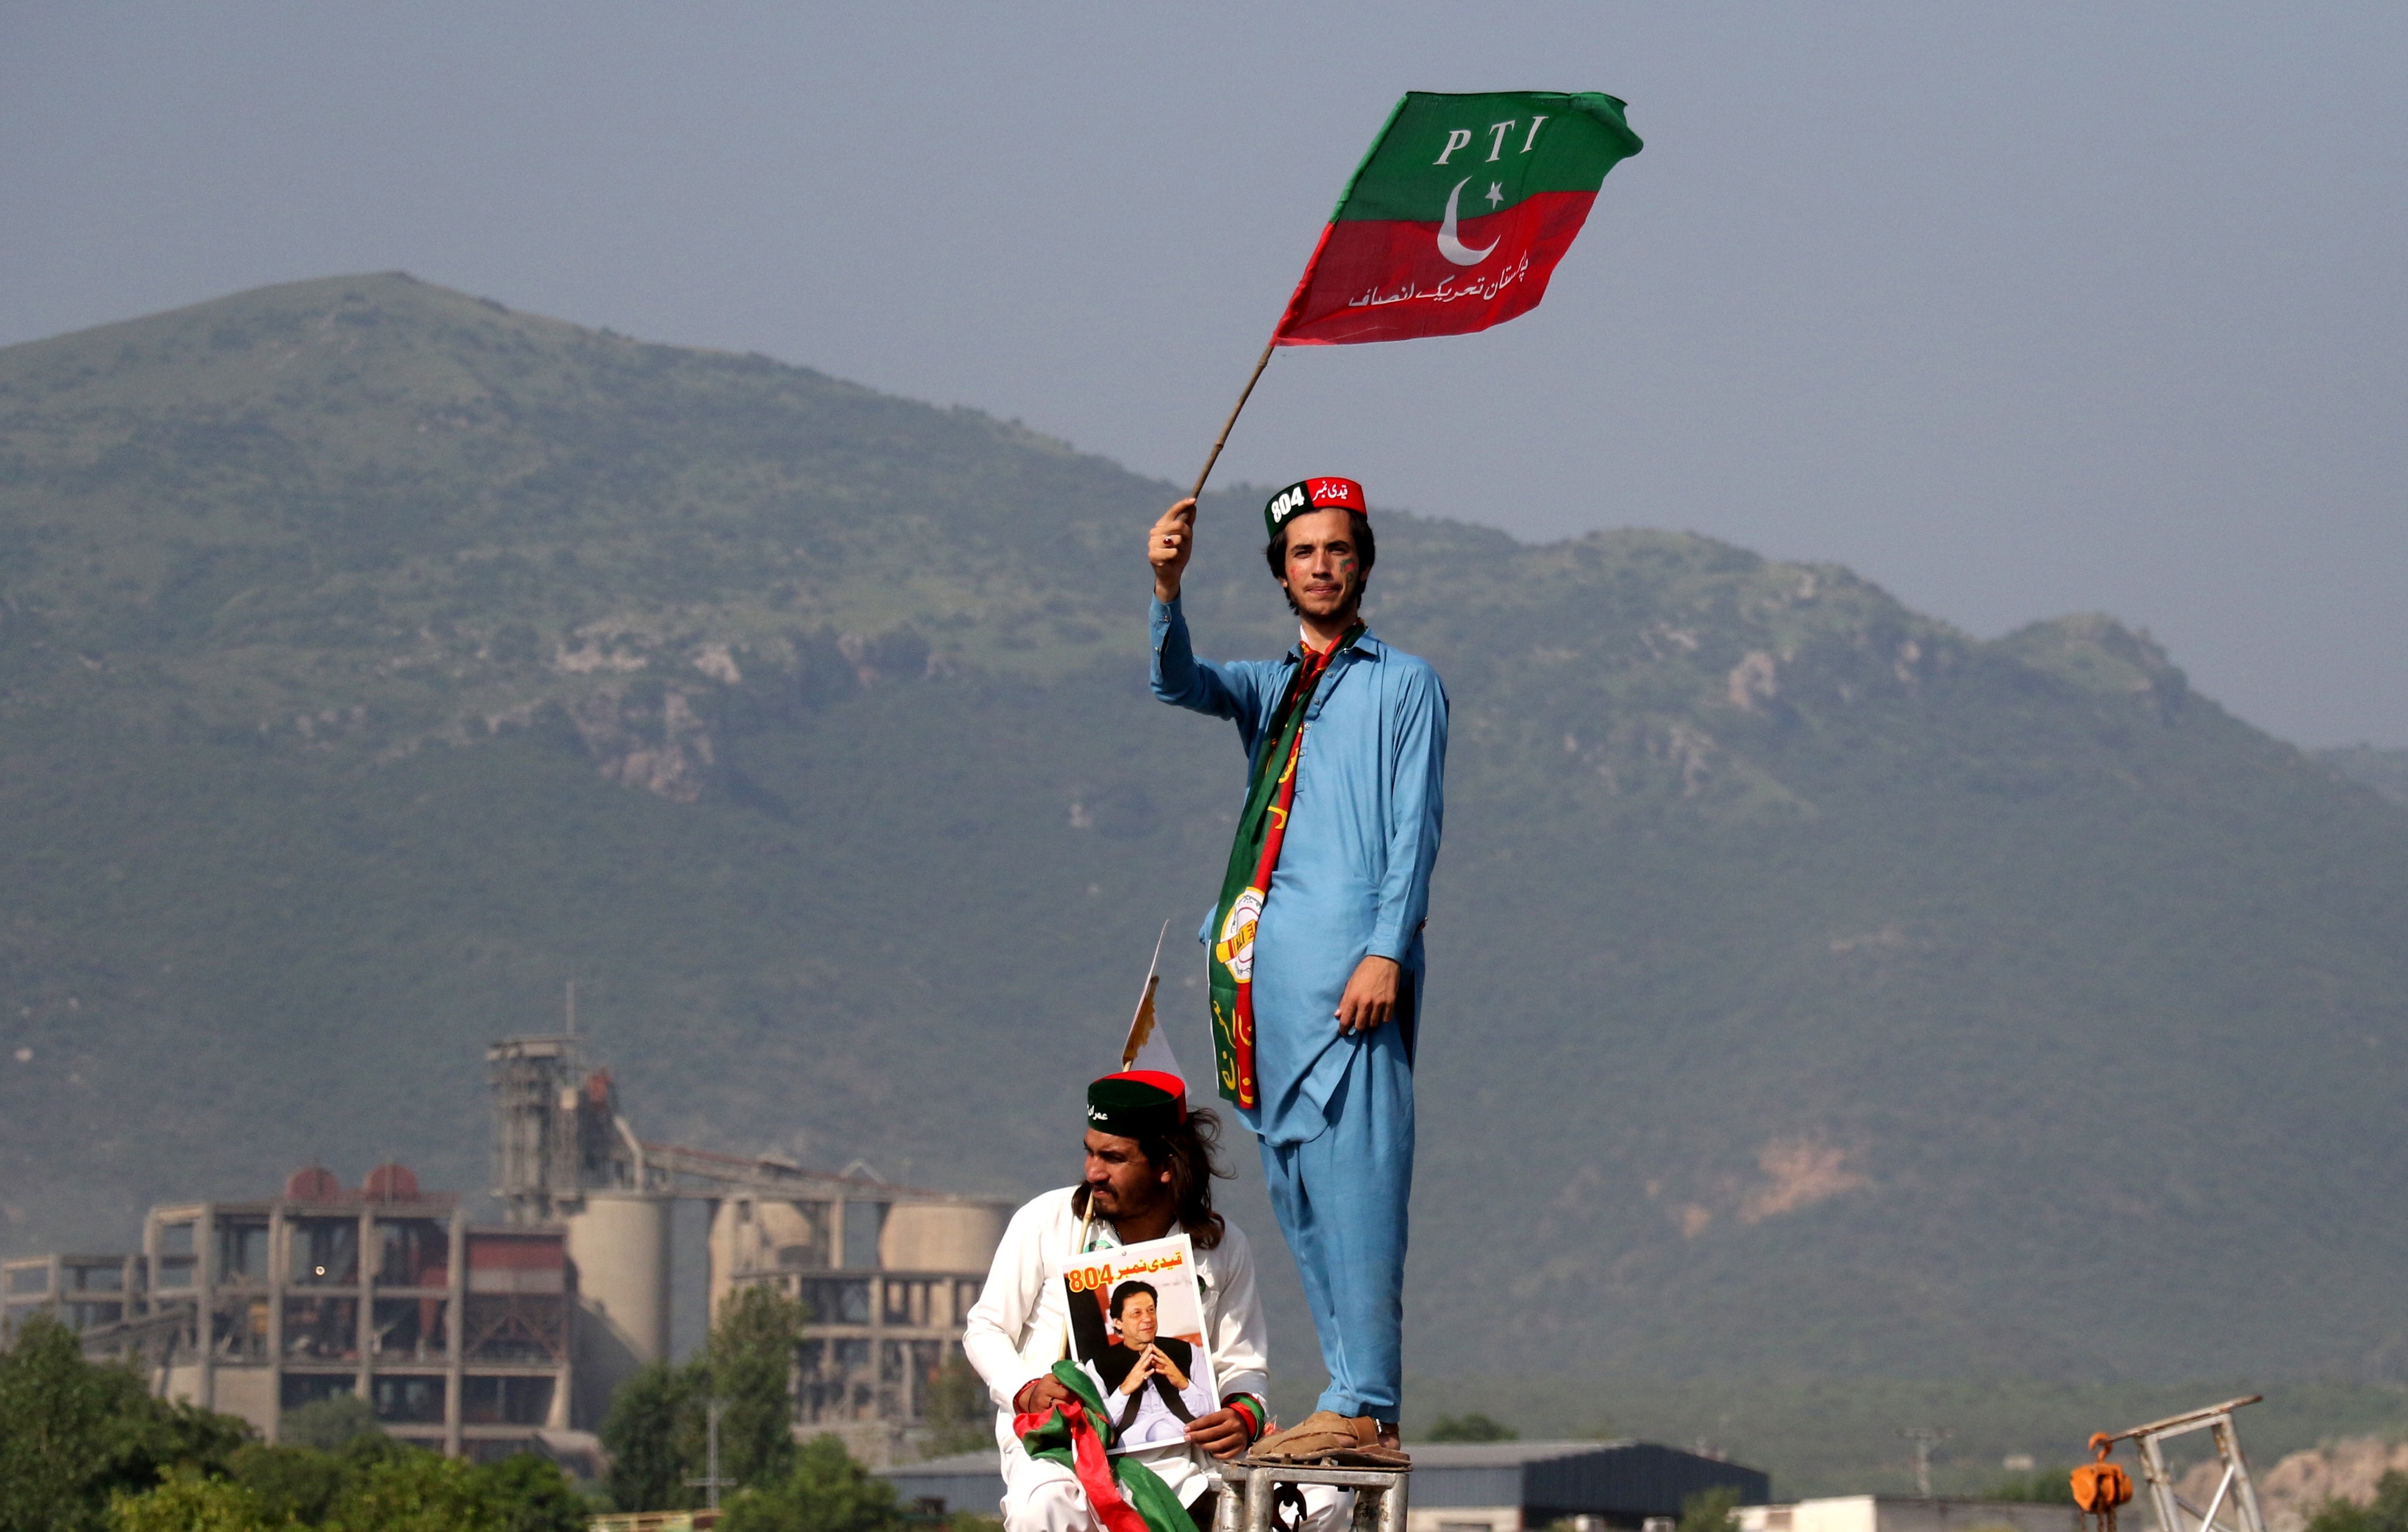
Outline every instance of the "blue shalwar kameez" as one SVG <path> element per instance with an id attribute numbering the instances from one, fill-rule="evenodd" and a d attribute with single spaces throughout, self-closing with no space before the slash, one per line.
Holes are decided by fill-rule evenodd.
<path id="1" fill-rule="evenodd" d="M 1413 1147 L 1412 1066 L 1425 963 L 1421 931 L 1440 831 L 1448 700 L 1433 667 L 1367 635 L 1332 661 L 1307 709 L 1292 815 L 1255 938 L 1252 981 L 1260 1107 L 1239 1114 L 1258 1136 L 1270 1198 L 1299 1270 L 1330 1380 L 1318 1407 L 1345 1416 L 1397 1420 L 1401 1394 L 1401 1294 Z M 1152 604 L 1153 690 L 1160 700 L 1237 723 L 1252 772 L 1297 653 L 1271 661 L 1216 662 L 1196 658 L 1178 601 Z M 1346 984 L 1362 957 L 1391 957 L 1402 967 L 1397 1021 L 1366 1034 L 1341 1032 L 1335 1016 Z"/>

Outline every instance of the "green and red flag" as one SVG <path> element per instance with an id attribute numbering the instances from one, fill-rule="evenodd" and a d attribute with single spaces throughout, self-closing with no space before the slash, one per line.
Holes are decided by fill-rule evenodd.
<path id="1" fill-rule="evenodd" d="M 1014 1414 L 1013 1430 L 1030 1457 L 1052 1462 L 1071 1471 L 1087 1496 L 1089 1511 L 1105 1532 L 1193 1532 L 1196 1526 L 1173 1491 L 1136 1454 L 1111 1453 L 1120 1437 L 1095 1382 L 1074 1360 L 1054 1362 L 1051 1373 L 1073 1396 L 1037 1412 Z"/>
<path id="2" fill-rule="evenodd" d="M 1607 94 L 1533 92 L 1451 94 L 1413 92 L 1403 97 L 1345 189 L 1275 334 L 1274 345 L 1346 344 L 1478 332 L 1536 308 L 1554 268 L 1579 233 L 1607 173 L 1643 146 L 1625 121 L 1625 103 Z"/>

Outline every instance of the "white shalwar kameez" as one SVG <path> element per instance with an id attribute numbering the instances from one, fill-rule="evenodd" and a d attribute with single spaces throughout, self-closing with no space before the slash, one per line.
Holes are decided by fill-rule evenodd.
<path id="1" fill-rule="evenodd" d="M 1012 1431 L 1013 1403 L 1022 1389 L 1069 1354 L 1069 1313 L 1060 1283 L 1047 1281 L 1050 1267 L 1078 1253 L 1116 1247 L 1123 1243 L 1108 1220 L 1082 1221 L 1072 1210 L 1073 1187 L 1043 1194 L 1016 1210 L 996 1250 L 984 1288 L 967 1318 L 963 1345 L 970 1364 L 986 1382 L 998 1411 L 996 1429 L 1006 1492 L 1000 1507 L 1007 1532 L 1093 1532 L 1097 1525 L 1074 1473 L 1058 1464 L 1030 1458 Z M 1243 1392 L 1268 1399 L 1266 1334 L 1250 1245 L 1242 1232 L 1230 1223 L 1214 1249 L 1196 1251 L 1196 1268 L 1220 1399 Z M 1135 1455 L 1188 1506 L 1221 1483 L 1210 1454 L 1180 1441 L 1136 1448 Z M 1337 1525 L 1352 1496 L 1308 1496 L 1308 1527 L 1315 1531 Z"/>

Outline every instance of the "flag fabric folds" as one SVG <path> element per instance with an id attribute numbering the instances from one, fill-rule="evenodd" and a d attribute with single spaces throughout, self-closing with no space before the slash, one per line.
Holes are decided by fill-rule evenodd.
<path id="1" fill-rule="evenodd" d="M 1520 315 L 1540 303 L 1552 271 L 1577 236 L 1609 170 L 1643 147 L 1625 120 L 1625 103 L 1605 93 L 1517 93 L 1451 94 L 1414 92 L 1401 100 L 1345 189 L 1274 336 L 1275 345 L 1346 344 L 1478 332 Z"/>
<path id="2" fill-rule="evenodd" d="M 1173 1491 L 1136 1455 L 1108 1455 L 1119 1435 L 1095 1384 L 1075 1362 L 1066 1359 L 1055 1363 L 1051 1372 L 1074 1396 L 1041 1412 L 1015 1414 L 1012 1429 L 1030 1456 L 1069 1468 L 1087 1495 L 1089 1507 L 1104 1532 L 1194 1532 L 1194 1525 Z"/>

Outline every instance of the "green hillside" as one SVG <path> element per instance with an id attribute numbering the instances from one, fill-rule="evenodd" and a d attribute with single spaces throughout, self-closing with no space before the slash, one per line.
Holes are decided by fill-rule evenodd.
<path id="1" fill-rule="evenodd" d="M 566 979 L 647 1135 L 1020 1193 L 1067 1176 L 1078 1083 L 1103 1065 L 1161 920 L 1190 930 L 1215 883 L 1241 766 L 1230 733 L 1145 696 L 1141 529 L 1176 492 L 987 416 L 902 402 L 769 360 L 644 345 L 388 276 L 294 284 L 0 352 L 0 1241 L 9 1251 L 121 1241 L 149 1199 L 258 1188 L 314 1154 L 347 1172 L 398 1153 L 436 1184 L 482 1184 L 481 1044 L 552 1023 Z M 1633 1425 L 1649 1380 L 2268 1380 L 2408 1376 L 2402 1157 L 2392 1124 L 2408 1067 L 2408 812 L 2193 694 L 2166 654 L 2105 617 L 2066 618 L 1978 643 L 1835 566 L 1778 564 L 1697 537 L 1624 530 L 1535 548 L 1464 523 L 1384 511 L 1370 614 L 1381 634 L 1439 665 L 1455 703 L 1447 842 L 1433 899 L 1410 1355 L 1424 1376 L 1573 1379 Z M 1255 491 L 1210 501 L 1189 604 L 1208 651 L 1265 651 L 1283 636 L 1254 545 Z M 1182 1052 L 1207 1052 L 1197 979 L 1182 951 Z M 1300 1364 L 1305 1333 L 1283 1280 L 1279 1340 Z M 1236 1206 L 1275 1249 L 1250 1165 Z"/>

